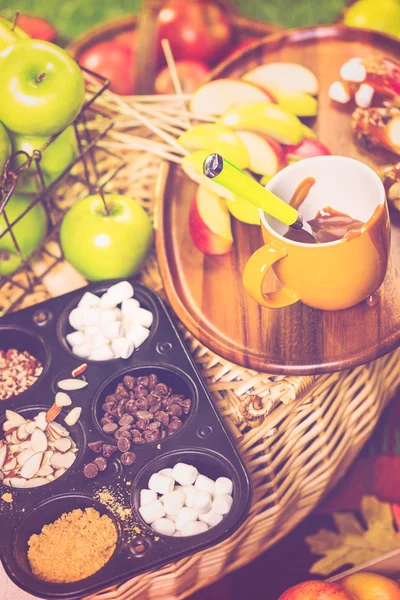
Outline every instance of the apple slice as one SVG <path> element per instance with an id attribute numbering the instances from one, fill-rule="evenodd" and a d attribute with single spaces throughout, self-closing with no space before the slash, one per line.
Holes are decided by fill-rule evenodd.
<path id="1" fill-rule="evenodd" d="M 302 127 L 304 136 L 309 138 L 313 138 L 316 139 L 317 137 L 316 133 L 309 127 L 303 123 L 302 122 Z"/>
<path id="2" fill-rule="evenodd" d="M 317 99 L 308 93 L 283 89 L 276 87 L 272 87 L 271 90 L 275 97 L 279 105 L 288 110 L 297 116 L 302 117 L 311 117 L 316 116 L 318 108 Z"/>
<path id="3" fill-rule="evenodd" d="M 228 110 L 219 118 L 218 123 L 236 130 L 248 130 L 265 134 L 280 143 L 295 145 L 299 144 L 304 137 L 302 125 L 299 119 L 293 114 L 287 110 L 275 104 L 264 102 L 253 102 L 245 105 L 233 107 Z"/>
<path id="4" fill-rule="evenodd" d="M 316 95 L 319 87 L 317 78 L 312 71 L 300 64 L 288 62 L 273 62 L 255 68 L 244 75 L 243 80 L 254 84 L 267 91 L 272 88 L 277 87 L 283 90 L 295 92 L 301 92 Z"/>
<path id="5" fill-rule="evenodd" d="M 225 254 L 230 251 L 233 243 L 229 213 L 222 198 L 203 186 L 199 186 L 196 195 L 191 204 L 189 215 L 189 231 L 193 242 L 200 251 L 206 254 L 218 255 Z"/>
<path id="6" fill-rule="evenodd" d="M 220 115 L 233 106 L 245 105 L 250 102 L 259 102 L 257 101 L 273 102 L 274 98 L 266 91 L 260 89 L 254 85 L 242 81 L 226 79 L 219 79 L 205 84 L 196 91 L 193 96 L 190 105 L 192 112 L 207 115 Z"/>
<path id="7" fill-rule="evenodd" d="M 241 169 L 249 168 L 250 160 L 248 150 L 245 144 L 236 133 L 227 127 L 216 124 L 202 124 L 196 126 L 182 134 L 177 141 L 186 149 L 191 152 L 204 149 L 208 149 L 210 153 L 216 152 L 234 164 Z"/>
<path id="8" fill-rule="evenodd" d="M 239 196 L 235 195 L 233 200 L 226 200 L 226 205 L 229 211 L 233 217 L 242 222 L 252 225 L 259 225 L 260 223 L 259 209 Z"/>
<path id="9" fill-rule="evenodd" d="M 285 162 L 284 153 L 283 149 L 276 141 L 261 134 L 248 131 L 238 131 L 237 134 L 246 147 L 249 157 L 249 166 L 250 170 L 257 174 L 264 175 L 273 175 L 278 172 Z"/>
<path id="10" fill-rule="evenodd" d="M 327 147 L 323 143 L 316 139 L 312 138 L 305 137 L 299 145 L 293 145 L 285 146 L 284 149 L 286 152 L 286 156 L 287 160 L 294 161 L 319 156 L 330 155 L 331 153 Z"/>

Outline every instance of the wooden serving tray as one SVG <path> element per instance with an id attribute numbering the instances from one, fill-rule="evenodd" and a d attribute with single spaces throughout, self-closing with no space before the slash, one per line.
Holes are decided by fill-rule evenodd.
<path id="1" fill-rule="evenodd" d="M 381 292 L 380 302 L 372 309 L 364 303 L 347 310 L 331 312 L 312 309 L 300 303 L 284 309 L 262 309 L 245 293 L 242 283 L 242 273 L 247 260 L 262 243 L 260 228 L 232 220 L 233 233 L 235 242 L 231 253 L 217 257 L 203 255 L 194 246 L 188 233 L 188 211 L 197 186 L 183 174 L 180 166 L 170 165 L 158 199 L 157 254 L 167 295 L 178 316 L 195 337 L 222 357 L 249 368 L 279 374 L 319 374 L 356 366 L 370 361 L 396 348 L 400 342 L 400 214 L 392 211 L 392 244 L 389 268 Z M 227 77 L 238 78 L 257 65 L 280 60 L 300 63 L 311 69 L 318 78 L 320 86 L 318 115 L 313 126 L 320 140 L 328 146 L 332 153 L 357 158 L 373 167 L 395 162 L 396 156 L 378 149 L 369 154 L 353 141 L 350 116 L 355 106 L 339 107 L 328 99 L 328 87 L 338 78 L 341 65 L 351 57 L 377 55 L 400 59 L 400 41 L 380 33 L 335 25 L 286 31 L 265 38 L 256 46 L 244 51 L 239 58 L 223 63 L 213 74 L 213 78 Z M 271 275 L 268 290 L 275 286 Z"/>

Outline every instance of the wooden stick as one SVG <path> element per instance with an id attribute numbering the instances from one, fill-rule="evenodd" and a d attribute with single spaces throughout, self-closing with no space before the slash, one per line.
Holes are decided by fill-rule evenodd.
<path id="1" fill-rule="evenodd" d="M 175 61 L 173 55 L 168 38 L 161 41 L 163 50 L 171 77 L 176 94 L 180 97 L 182 104 L 183 108 L 185 108 L 185 103 L 183 99 L 182 101 L 183 92 L 180 80 L 178 74 Z M 190 118 L 186 117 L 188 128 L 191 128 Z"/>

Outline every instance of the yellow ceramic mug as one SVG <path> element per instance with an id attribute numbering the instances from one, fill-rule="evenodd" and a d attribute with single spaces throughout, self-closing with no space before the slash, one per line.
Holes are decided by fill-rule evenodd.
<path id="1" fill-rule="evenodd" d="M 329 206 L 365 223 L 358 237 L 321 244 L 305 244 L 283 238 L 288 227 L 260 210 L 262 234 L 265 244 L 252 255 L 245 268 L 243 278 L 245 289 L 254 300 L 264 307 L 278 308 L 290 305 L 298 301 L 315 308 L 329 310 L 344 309 L 355 305 L 374 293 L 382 283 L 386 272 L 390 246 L 390 223 L 383 184 L 376 173 L 366 165 L 356 160 L 339 156 L 324 156 L 299 161 L 287 167 L 275 175 L 265 187 L 288 203 L 298 185 L 309 176 L 317 180 L 299 210 L 306 220 L 314 218 L 319 210 Z M 268 294 L 263 291 L 263 284 L 266 273 L 271 267 L 283 285 L 282 289 Z"/>

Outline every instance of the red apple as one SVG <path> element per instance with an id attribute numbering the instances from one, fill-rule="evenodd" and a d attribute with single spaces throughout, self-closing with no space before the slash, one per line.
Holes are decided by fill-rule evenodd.
<path id="1" fill-rule="evenodd" d="M 208 76 L 211 71 L 207 65 L 199 61 L 179 60 L 176 63 L 177 73 L 184 93 L 193 93 L 204 81 Z M 164 67 L 157 76 L 155 83 L 155 90 L 157 94 L 174 94 L 175 90 L 168 67 Z"/>
<path id="2" fill-rule="evenodd" d="M 285 165 L 285 154 L 281 145 L 273 139 L 262 134 L 249 131 L 236 131 L 237 134 L 246 146 L 250 160 L 249 169 L 258 175 L 274 175 Z"/>
<path id="3" fill-rule="evenodd" d="M 368 600 L 372 599 L 381 600 L 400 600 L 400 585 L 393 581 L 381 575 L 365 572 L 361 572 L 359 573 L 355 573 L 340 580 L 339 584 L 349 593 L 353 595 L 357 600 Z"/>
<path id="4" fill-rule="evenodd" d="M 233 243 L 230 221 L 230 215 L 223 199 L 205 187 L 199 186 L 196 195 L 191 204 L 189 215 L 189 232 L 193 242 L 200 251 L 206 254 L 219 255 L 224 254 L 230 251 Z"/>
<path id="5" fill-rule="evenodd" d="M 332 583 L 320 581 L 307 581 L 290 588 L 280 596 L 279 600 L 355 600 L 355 598 L 352 594 L 345 591 L 338 585 Z"/>
<path id="6" fill-rule="evenodd" d="M 304 137 L 302 141 L 299 145 L 287 145 L 284 147 L 286 154 L 287 159 L 291 161 L 320 156 L 329 155 L 332 153 L 330 151 L 323 143 L 316 139 L 308 137 Z"/>
<path id="7" fill-rule="evenodd" d="M 83 67 L 95 72 L 110 80 L 110 90 L 120 95 L 129 95 L 134 93 L 134 55 L 133 51 L 113 40 L 111 40 L 94 45 L 82 54 L 79 60 L 79 64 Z"/>
<path id="8" fill-rule="evenodd" d="M 125 47 L 134 52 L 136 51 L 138 35 L 138 30 L 128 30 L 124 31 L 113 38 L 113 41 Z"/>
<path id="9" fill-rule="evenodd" d="M 19 27 L 25 31 L 31 38 L 52 42 L 56 40 L 58 35 L 56 29 L 49 22 L 42 18 L 30 15 L 20 14 L 17 19 L 17 23 Z"/>
<path id="10" fill-rule="evenodd" d="M 212 65 L 218 62 L 228 51 L 232 42 L 232 32 L 229 20 L 225 12 L 212 2 L 191 0 L 171 0 L 162 9 L 159 14 L 159 37 L 160 41 L 165 38 L 169 40 L 175 60 L 186 59 L 203 61 Z"/>

